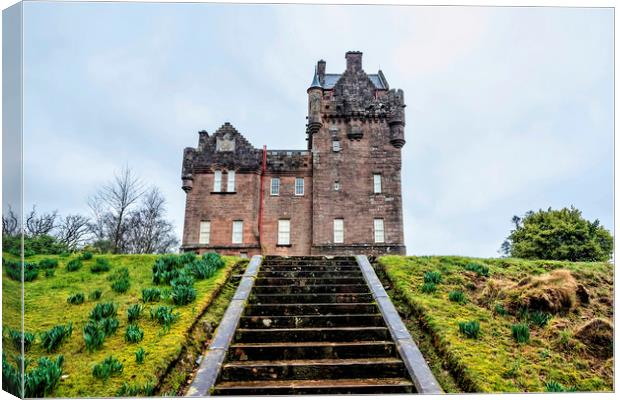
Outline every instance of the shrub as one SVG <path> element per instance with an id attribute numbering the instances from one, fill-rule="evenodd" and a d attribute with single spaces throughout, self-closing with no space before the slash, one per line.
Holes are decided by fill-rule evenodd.
<path id="1" fill-rule="evenodd" d="M 525 343 L 529 342 L 530 335 L 530 331 L 528 326 L 525 322 L 520 324 L 516 324 L 512 325 L 512 334 L 513 338 L 518 342 L 516 343 Z"/>
<path id="2" fill-rule="evenodd" d="M 197 256 L 196 255 L 194 252 L 185 252 L 178 256 L 180 264 L 187 264 L 192 262 L 196 260 Z"/>
<path id="3" fill-rule="evenodd" d="M 99 321 L 105 318 L 112 317 L 116 317 L 117 313 L 117 305 L 113 303 L 109 302 L 110 303 L 100 303 L 96 304 L 94 308 L 91 311 L 89 318 L 96 321 Z"/>
<path id="4" fill-rule="evenodd" d="M 86 347 L 89 352 L 96 350 L 102 347 L 105 337 L 105 333 L 99 323 L 93 320 L 89 320 L 83 329 L 83 335 Z"/>
<path id="5" fill-rule="evenodd" d="M 39 268 L 42 269 L 52 269 L 57 268 L 58 264 L 58 260 L 50 258 L 42 259 L 39 263 Z"/>
<path id="6" fill-rule="evenodd" d="M 460 290 L 453 290 L 455 291 L 451 291 L 448 295 L 448 299 L 453 302 L 461 303 L 462 304 L 466 302 L 466 298 L 464 293 Z"/>
<path id="7" fill-rule="evenodd" d="M 172 300 L 175 305 L 184 305 L 188 304 L 192 302 L 196 299 L 196 290 L 191 286 L 179 285 L 175 285 L 172 287 L 171 296 Z"/>
<path id="8" fill-rule="evenodd" d="M 479 276 L 483 276 L 488 277 L 489 275 L 489 271 L 488 267 L 485 266 L 477 263 L 471 263 L 465 264 L 464 268 L 469 271 L 476 272 Z"/>
<path id="9" fill-rule="evenodd" d="M 212 267 L 217 270 L 222 268 L 226 265 L 224 261 L 220 255 L 216 253 L 207 253 L 202 256 L 203 260 L 207 266 Z"/>
<path id="10" fill-rule="evenodd" d="M 2 389 L 12 394 L 17 397 L 23 397 L 22 393 L 21 372 L 21 366 L 17 367 L 11 363 L 8 362 L 6 355 L 3 351 L 2 354 Z"/>
<path id="11" fill-rule="evenodd" d="M 161 292 L 159 288 L 146 288 L 142 290 L 142 301 L 145 302 L 152 302 L 159 301 L 161 297 Z"/>
<path id="12" fill-rule="evenodd" d="M 12 328 L 8 328 L 8 336 L 10 340 L 17 349 L 21 352 L 22 344 L 23 339 L 24 352 L 28 352 L 35 340 L 35 335 L 29 332 L 25 332 L 23 333 L 19 330 L 13 330 Z"/>
<path id="13" fill-rule="evenodd" d="M 180 315 L 179 313 L 173 313 L 173 308 L 169 306 L 158 306 L 158 307 L 150 309 L 150 313 L 151 319 L 156 320 L 159 324 L 163 326 L 165 332 L 169 331 L 171 325 L 179 319 Z"/>
<path id="14" fill-rule="evenodd" d="M 62 343 L 64 341 L 70 337 L 72 333 L 72 323 L 70 322 L 66 325 L 57 325 L 47 331 L 42 332 L 40 335 L 41 343 L 43 347 L 47 352 L 51 352 L 57 349 Z"/>
<path id="15" fill-rule="evenodd" d="M 98 289 L 95 290 L 89 293 L 89 300 L 93 301 L 98 300 L 101 298 L 102 294 L 102 290 Z"/>
<path id="16" fill-rule="evenodd" d="M 422 285 L 421 290 L 424 293 L 433 293 L 435 292 L 437 288 L 435 283 L 434 283 L 427 282 Z"/>
<path id="17" fill-rule="evenodd" d="M 213 276 L 216 272 L 216 268 L 209 265 L 202 260 L 195 260 L 186 265 L 185 270 L 197 279 L 201 280 L 202 279 L 207 279 Z"/>
<path id="18" fill-rule="evenodd" d="M 135 321 L 139 318 L 141 313 L 143 309 L 142 305 L 138 304 L 134 304 L 127 308 L 127 316 L 128 320 L 130 323 Z"/>
<path id="19" fill-rule="evenodd" d="M 478 321 L 472 320 L 473 321 L 461 322 L 458 323 L 459 328 L 459 332 L 469 338 L 478 339 L 480 332 L 480 325 Z"/>
<path id="20" fill-rule="evenodd" d="M 112 356 L 109 356 L 100 363 L 96 364 L 92 370 L 92 374 L 95 378 L 107 380 L 110 376 L 114 375 L 118 375 L 122 373 L 123 367 L 122 363 Z"/>
<path id="21" fill-rule="evenodd" d="M 136 343 L 140 342 L 143 338 L 144 337 L 144 333 L 142 329 L 137 325 L 135 324 L 129 324 L 126 329 L 125 336 L 125 340 L 130 343 Z"/>
<path id="22" fill-rule="evenodd" d="M 536 311 L 529 314 L 529 321 L 534 325 L 540 327 L 544 327 L 548 323 L 552 316 L 548 313 L 540 311 Z"/>
<path id="23" fill-rule="evenodd" d="M 82 261 L 78 259 L 74 259 L 74 260 L 69 261 L 66 266 L 67 271 L 71 272 L 76 271 L 82 268 Z"/>
<path id="24" fill-rule="evenodd" d="M 145 350 L 141 347 L 135 352 L 136 363 L 138 364 L 142 364 L 144 361 L 146 354 Z"/>
<path id="25" fill-rule="evenodd" d="M 118 293 L 125 293 L 129 289 L 130 285 L 130 281 L 128 269 L 126 267 L 120 269 L 110 276 L 110 280 L 112 280 L 111 289 Z"/>
<path id="26" fill-rule="evenodd" d="M 55 275 L 55 269 L 46 269 L 45 272 L 45 277 L 47 278 L 54 277 Z"/>
<path id="27" fill-rule="evenodd" d="M 100 325 L 106 336 L 109 336 L 115 333 L 118 328 L 120 324 L 118 319 L 114 317 L 110 317 L 102 319 L 98 322 Z"/>
<path id="28" fill-rule="evenodd" d="M 3 268 L 6 272 L 8 277 L 16 281 L 22 281 L 22 274 L 21 261 L 7 261 L 3 260 Z M 24 281 L 28 282 L 34 280 L 38 275 L 39 271 L 38 266 L 34 263 L 26 262 L 23 263 L 24 267 Z"/>
<path id="29" fill-rule="evenodd" d="M 88 251 L 84 251 L 81 255 L 80 258 L 83 260 L 91 260 L 93 257 L 93 253 Z"/>
<path id="30" fill-rule="evenodd" d="M 108 259 L 104 258 L 96 258 L 95 263 L 91 265 L 90 270 L 94 273 L 105 272 L 109 271 L 111 267 L 109 262 Z"/>
<path id="31" fill-rule="evenodd" d="M 424 274 L 424 283 L 432 283 L 437 284 L 441 283 L 441 281 L 442 277 L 440 272 L 438 271 L 429 271 Z"/>
<path id="32" fill-rule="evenodd" d="M 37 367 L 28 370 L 26 361 L 24 364 L 24 372 L 23 391 L 22 387 L 21 361 L 18 360 L 18 368 L 8 362 L 4 353 L 2 355 L 2 370 L 3 380 L 2 385 L 3 389 L 16 396 L 30 398 L 40 398 L 48 396 L 57 385 L 62 375 L 62 367 L 64 360 L 64 356 L 60 355 L 54 360 L 44 357 L 39 358 Z"/>
<path id="33" fill-rule="evenodd" d="M 184 270 L 183 269 L 179 275 L 170 282 L 171 286 L 192 286 L 194 283 L 194 277 L 188 271 Z"/>
<path id="34" fill-rule="evenodd" d="M 67 298 L 67 302 L 70 304 L 77 305 L 84 303 L 85 298 L 83 293 L 79 292 L 81 293 L 76 293 L 71 295 Z"/>
<path id="35" fill-rule="evenodd" d="M 168 284 L 174 279 L 179 276 L 180 272 L 184 265 L 182 261 L 181 257 L 173 255 L 166 255 L 158 258 L 155 262 L 152 269 L 153 275 L 153 284 Z"/>

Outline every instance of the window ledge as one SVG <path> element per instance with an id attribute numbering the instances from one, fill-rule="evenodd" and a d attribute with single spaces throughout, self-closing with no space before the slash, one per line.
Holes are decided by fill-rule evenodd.
<path id="1" fill-rule="evenodd" d="M 276 244 L 276 247 L 292 247 L 292 244 Z"/>
<path id="2" fill-rule="evenodd" d="M 229 195 L 235 194 L 238 192 L 234 191 L 232 192 L 222 191 L 211 191 L 210 194 L 214 194 Z"/>

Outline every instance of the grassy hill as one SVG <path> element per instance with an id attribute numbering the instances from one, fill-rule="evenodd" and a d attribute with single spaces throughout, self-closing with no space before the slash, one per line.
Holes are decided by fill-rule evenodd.
<path id="1" fill-rule="evenodd" d="M 170 291 L 170 285 L 154 285 L 152 267 L 158 256 L 152 255 L 104 255 L 111 265 L 110 271 L 92 272 L 91 268 L 99 257 L 82 261 L 82 268 L 71 272 L 67 270 L 67 264 L 78 257 L 38 256 L 27 258 L 28 263 L 51 258 L 58 261 L 58 265 L 48 277 L 43 269 L 33 281 L 25 283 L 25 331 L 35 334 L 36 340 L 26 355 L 30 366 L 34 367 L 39 357 L 49 357 L 53 359 L 60 354 L 64 355 L 63 377 L 57 387 L 50 395 L 56 397 L 114 397 L 124 383 L 131 385 L 131 389 L 145 391 L 158 385 L 170 366 L 179 356 L 190 338 L 190 329 L 214 300 L 228 279 L 238 258 L 224 256 L 225 266 L 217 270 L 212 277 L 195 281 L 196 299 L 186 305 L 174 306 L 170 297 L 165 295 L 163 299 L 147 303 L 142 302 L 142 288 L 158 287 L 164 294 Z M 117 318 L 120 324 L 114 333 L 107 335 L 102 348 L 92 351 L 86 350 L 83 329 L 95 304 L 111 302 L 117 306 Z M 18 351 L 7 339 L 8 328 L 18 329 L 20 314 L 19 282 L 9 278 L 3 267 L 3 314 L 4 348 L 9 362 Z M 48 352 L 42 346 L 41 334 L 58 325 L 66 326 L 72 324 L 72 335 L 54 351 Z M 127 309 L 134 304 L 141 304 L 144 308 L 136 323 L 145 335 L 139 343 L 128 343 L 124 337 L 128 323 Z M 123 364 L 122 373 L 105 379 L 95 378 L 92 373 L 94 366 L 109 356 L 113 356 Z M 173 313 L 178 313 L 179 317 L 167 330 L 156 321 L 150 318 L 150 309 L 163 305 L 173 307 Z M 128 270 L 130 287 L 122 294 L 112 290 L 113 280 L 109 279 L 124 268 Z M 69 304 L 68 297 L 80 293 L 86 298 L 82 304 Z M 207 313 L 216 313 L 212 317 L 217 324 L 226 304 L 216 309 L 209 308 Z M 137 363 L 135 353 L 140 347 L 147 353 L 142 364 Z M 98 289 L 102 292 L 99 299 L 91 299 L 89 295 Z M 4 255 L 5 259 L 12 256 Z"/>
<path id="2" fill-rule="evenodd" d="M 376 265 L 400 310 L 410 317 L 409 326 L 427 339 L 420 345 L 445 391 L 490 392 L 599 391 L 613 391 L 612 331 L 610 323 L 613 319 L 613 265 L 606 263 L 580 263 L 510 259 L 477 259 L 462 257 L 411 257 L 385 256 L 378 259 Z"/>

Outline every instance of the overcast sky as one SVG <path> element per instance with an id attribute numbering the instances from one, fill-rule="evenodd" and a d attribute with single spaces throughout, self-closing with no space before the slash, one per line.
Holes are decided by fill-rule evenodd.
<path id="1" fill-rule="evenodd" d="M 170 217 L 181 234 L 185 196 L 179 180 L 183 147 L 196 146 L 200 129 L 211 133 L 228 120 L 255 146 L 279 149 L 305 149 L 306 94 L 317 59 L 326 59 L 328 72 L 341 73 L 345 67 L 344 53 L 349 50 L 364 51 L 363 67 L 370 74 L 382 68 L 392 88 L 403 88 L 407 105 L 406 145 L 403 149 L 403 199 L 406 246 L 409 254 L 455 254 L 494 257 L 511 228 L 511 216 L 534 209 L 575 205 L 590 219 L 598 218 L 609 229 L 613 223 L 613 17 L 612 9 L 342 6 L 76 3 L 27 3 L 24 7 L 24 126 L 26 206 L 36 203 L 39 209 L 87 213 L 86 199 L 126 163 L 146 181 L 159 187 L 167 197 Z"/>

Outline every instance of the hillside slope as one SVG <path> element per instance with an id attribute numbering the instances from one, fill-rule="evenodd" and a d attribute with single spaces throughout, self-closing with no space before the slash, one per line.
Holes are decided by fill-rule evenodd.
<path id="1" fill-rule="evenodd" d="M 471 392 L 509 392 L 580 391 L 613 391 L 613 335 L 611 324 L 613 317 L 613 265 L 606 263 L 580 263 L 510 259 L 477 259 L 462 257 L 414 257 L 386 256 L 378 259 L 376 265 L 404 307 L 430 337 L 443 365 L 450 371 L 461 390 Z M 479 333 L 474 327 L 479 323 Z"/>

